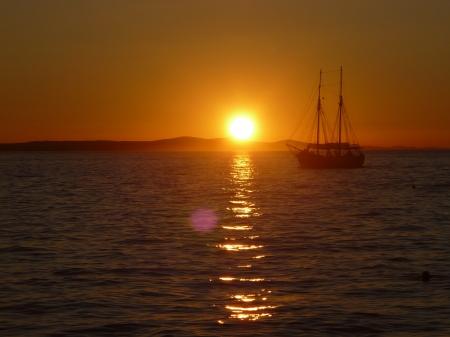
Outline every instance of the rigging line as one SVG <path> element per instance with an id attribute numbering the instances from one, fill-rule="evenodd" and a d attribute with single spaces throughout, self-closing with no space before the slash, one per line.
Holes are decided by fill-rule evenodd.
<path id="1" fill-rule="evenodd" d="M 348 126 L 349 128 L 348 122 L 348 120 L 345 124 L 344 122 L 344 128 L 346 139 L 349 144 L 351 143 L 351 138 L 349 137 Z"/>
<path id="2" fill-rule="evenodd" d="M 306 115 L 310 107 L 314 100 L 312 99 L 315 97 L 315 93 L 318 89 L 317 88 L 317 84 L 319 80 L 319 78 L 318 78 L 313 88 L 307 101 L 307 105 L 303 112 L 302 113 L 295 127 L 293 132 L 290 137 L 288 141 L 292 139 L 296 132 Z"/>
<path id="3" fill-rule="evenodd" d="M 316 125 L 317 115 L 315 112 L 309 114 L 309 118 L 301 134 L 301 138 L 299 139 L 304 139 L 308 142 L 311 142 L 312 134 L 313 136 L 313 131 L 315 130 L 314 125 Z M 309 132 L 309 137 L 305 139 L 306 138 L 304 138 L 307 132 L 308 130 Z"/>
<path id="4" fill-rule="evenodd" d="M 320 107 L 316 106 L 318 108 L 313 111 L 311 108 L 309 115 L 309 122 L 304 130 L 305 135 L 308 130 L 309 132 L 309 136 L 307 140 L 310 143 L 314 143 L 314 141 L 312 138 L 314 135 L 317 140 L 317 134 L 318 136 L 316 125 L 318 124 L 318 120 L 320 111 L 316 110 Z"/>
<path id="5" fill-rule="evenodd" d="M 312 90 L 308 99 L 307 102 L 306 108 L 305 108 L 296 124 L 296 125 L 292 134 L 289 140 L 291 140 L 294 135 L 305 117 L 310 107 L 314 100 L 315 93 L 318 89 L 314 88 L 317 86 L 315 85 Z M 316 82 L 317 84 L 317 79 Z"/>
<path id="6" fill-rule="evenodd" d="M 357 140 L 354 133 L 352 128 L 352 124 L 350 116 L 346 108 L 346 105 L 343 99 L 342 104 L 342 111 L 343 123 L 346 140 L 350 145 L 351 142 L 355 143 L 355 140 L 357 143 Z M 349 97 L 346 82 L 342 80 L 342 89 L 345 94 L 345 102 L 349 102 Z"/>
<path id="7" fill-rule="evenodd" d="M 312 143 L 312 139 L 314 135 L 315 128 L 310 124 L 312 126 L 307 128 L 310 132 L 309 131 L 309 136 L 305 139 L 307 143 Z M 316 125 L 317 115 L 315 115 L 313 121 L 314 125 L 315 123 Z M 304 132 L 306 132 L 305 130 Z"/>
<path id="8" fill-rule="evenodd" d="M 357 145 L 358 141 L 355 134 L 353 130 L 353 128 L 350 122 L 349 117 L 347 113 L 345 113 L 344 116 L 346 124 L 346 129 L 348 140 L 348 142 L 352 141 L 355 145 L 355 142 Z M 348 131 L 351 134 L 349 135 L 348 136 Z M 346 112 L 345 109 L 344 111 Z"/>
<path id="9" fill-rule="evenodd" d="M 324 136 L 324 140 L 326 144 L 328 141 L 329 127 L 328 116 L 329 115 L 325 112 L 328 111 L 328 105 L 327 100 L 322 97 L 321 102 L 322 100 L 321 108 L 322 106 L 321 112 L 320 110 L 321 122 L 321 128 Z"/>
<path id="10" fill-rule="evenodd" d="M 345 105 L 349 106 L 349 111 L 354 111 L 352 108 L 352 103 L 350 95 L 348 93 L 349 91 L 345 83 L 343 83 L 343 89 L 345 90 L 346 96 L 346 100 L 347 104 Z M 357 122 L 356 124 L 352 114 L 346 111 L 347 117 L 352 128 L 352 133 L 353 131 L 353 127 L 354 125 L 357 130 L 358 128 Z M 356 137 L 355 135 L 355 138 L 357 141 Z"/>
<path id="11" fill-rule="evenodd" d="M 321 99 L 323 111 L 324 115 L 328 110 L 328 100 L 325 99 L 325 97 L 322 97 Z"/>
<path id="12" fill-rule="evenodd" d="M 321 86 L 330 86 L 340 84 L 340 82 L 336 82 L 334 83 L 324 84 Z"/>
<path id="13" fill-rule="evenodd" d="M 326 124 L 325 124 L 327 128 L 327 133 L 330 133 L 332 136 L 331 128 L 330 130 L 329 122 L 328 113 L 324 113 L 328 111 L 329 111 L 328 102 L 328 100 L 324 99 L 322 100 L 326 103 L 323 104 L 326 106 L 326 110 L 324 112 L 323 120 L 324 120 Z M 332 138 L 334 138 L 333 135 Z M 325 128 L 323 129 L 325 130 Z M 325 131 L 323 132 L 325 133 Z"/>
<path id="14" fill-rule="evenodd" d="M 324 90 L 336 96 L 339 96 L 339 94 L 337 94 L 330 90 L 326 88 L 323 88 Z"/>
<path id="15" fill-rule="evenodd" d="M 331 137 L 331 141 L 334 141 L 335 138 L 334 133 L 331 128 L 330 125 L 329 119 L 328 115 L 325 115 L 324 113 L 324 118 L 323 118 L 325 125 L 324 130 L 324 134 L 326 129 L 327 139 L 329 135 Z"/>
<path id="16" fill-rule="evenodd" d="M 326 132 L 325 133 L 325 128 L 324 123 L 322 123 L 322 127 L 324 136 L 324 144 L 328 143 L 328 136 Z"/>
<path id="17" fill-rule="evenodd" d="M 326 111 L 330 111 L 328 104 L 328 100 L 327 99 L 323 99 L 324 103 L 323 105 L 327 108 L 326 109 L 324 112 L 324 117 L 326 123 L 327 131 L 328 132 L 330 137 L 331 137 L 331 141 L 335 141 L 336 127 L 332 128 L 331 125 L 331 121 L 329 115 L 330 114 L 325 113 Z M 336 126 L 336 123 L 335 124 Z"/>
<path id="18" fill-rule="evenodd" d="M 338 127 L 339 115 L 339 111 L 338 111 L 336 116 L 334 125 L 333 130 L 333 134 L 337 134 L 338 132 Z"/>
<path id="19" fill-rule="evenodd" d="M 312 130 L 315 122 L 315 116 L 316 114 L 311 112 L 311 108 L 308 113 L 305 116 L 304 123 L 303 121 L 304 125 L 300 130 L 300 134 L 299 135 L 295 137 L 296 141 L 305 142 L 303 141 L 308 141 L 308 139 L 305 139 L 307 132 Z M 292 140 L 291 138 L 288 142 Z"/>
<path id="20" fill-rule="evenodd" d="M 322 71 L 322 74 L 325 73 L 339 72 L 341 70 L 339 69 L 336 70 Z"/>
<path id="21" fill-rule="evenodd" d="M 325 114 L 323 114 L 322 123 L 322 128 L 324 136 L 324 142 L 325 144 L 328 143 L 328 139 L 327 124 L 327 120 Z"/>
<path id="22" fill-rule="evenodd" d="M 292 139 L 300 126 L 305 118 L 308 114 L 307 112 L 309 111 L 312 104 L 313 104 L 313 100 L 310 100 L 310 101 L 307 107 L 304 112 L 303 112 L 294 129 L 294 130 L 289 139 L 290 140 Z"/>
<path id="23" fill-rule="evenodd" d="M 357 143 L 358 143 L 358 140 L 355 133 L 352 125 L 349 120 L 348 115 L 346 116 L 349 124 L 349 128 L 351 133 L 352 140 Z"/>
<path id="24" fill-rule="evenodd" d="M 306 126 L 308 128 L 305 128 L 303 133 L 305 134 L 307 130 L 314 129 L 314 127 L 317 123 L 316 124 L 317 115 L 314 110 L 314 112 L 310 113 L 308 122 Z"/>

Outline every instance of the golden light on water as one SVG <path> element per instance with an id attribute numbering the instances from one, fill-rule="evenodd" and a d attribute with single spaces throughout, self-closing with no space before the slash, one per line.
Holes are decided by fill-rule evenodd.
<path id="1" fill-rule="evenodd" d="M 255 295 L 233 295 L 232 298 L 234 298 L 244 302 L 251 302 L 255 300 Z"/>
<path id="2" fill-rule="evenodd" d="M 262 278 L 255 278 L 251 279 L 241 278 L 225 277 L 220 277 L 219 279 L 223 281 L 233 281 L 250 282 L 256 282 L 269 281 Z"/>
<path id="3" fill-rule="evenodd" d="M 255 294 L 236 294 L 231 296 L 236 302 L 236 304 L 226 305 L 225 308 L 230 311 L 231 311 L 230 318 L 234 319 L 245 320 L 249 320 L 254 321 L 266 317 L 271 317 L 276 306 L 259 304 L 256 302 L 267 300 L 267 297 L 262 297 L 265 289 L 260 290 L 262 291 Z M 239 302 L 243 302 L 242 304 L 238 304 Z"/>
<path id="4" fill-rule="evenodd" d="M 223 225 L 222 228 L 232 230 L 250 230 L 254 227 L 253 226 L 245 225 L 239 225 L 231 226 Z"/>
<path id="5" fill-rule="evenodd" d="M 218 247 L 226 250 L 235 251 L 246 250 L 262 248 L 264 246 L 262 245 L 252 245 L 234 244 L 226 244 L 224 245 L 220 244 L 216 246 Z"/>
<path id="6" fill-rule="evenodd" d="M 230 203 L 237 204 L 244 204 L 244 205 L 248 202 L 241 200 L 237 201 L 235 200 L 231 200 Z"/>
<path id="7" fill-rule="evenodd" d="M 270 308 L 274 308 L 274 306 L 268 306 L 250 307 L 242 307 L 226 306 L 226 308 L 235 311 L 253 311 L 262 310 Z"/>
<path id="8" fill-rule="evenodd" d="M 237 264 L 229 268 L 229 273 L 218 278 L 223 283 L 232 284 L 237 293 L 228 295 L 232 302 L 225 304 L 225 308 L 229 313 L 228 319 L 247 321 L 255 321 L 273 316 L 276 306 L 270 304 L 270 290 L 258 288 L 261 284 L 271 283 L 269 279 L 258 273 L 259 259 L 266 258 L 266 254 L 250 255 L 252 251 L 265 250 L 265 245 L 261 243 L 260 235 L 251 235 L 239 236 L 239 231 L 255 231 L 256 224 L 251 220 L 262 215 L 253 196 L 258 189 L 256 184 L 257 176 L 254 165 L 248 153 L 237 153 L 230 163 L 230 173 L 226 180 L 226 186 L 224 190 L 231 192 L 230 205 L 227 209 L 237 221 L 249 221 L 245 224 L 231 224 L 222 225 L 222 229 L 236 231 L 231 235 L 223 238 L 225 242 L 217 243 L 216 247 L 239 259 Z M 218 324 L 224 324 L 226 320 L 220 319 Z"/>
<path id="9" fill-rule="evenodd" d="M 266 317 L 270 317 L 273 315 L 269 313 L 254 314 L 246 313 L 242 313 L 242 310 L 233 310 L 234 313 L 231 316 L 231 318 L 234 318 L 242 320 L 258 320 L 259 318 Z"/>

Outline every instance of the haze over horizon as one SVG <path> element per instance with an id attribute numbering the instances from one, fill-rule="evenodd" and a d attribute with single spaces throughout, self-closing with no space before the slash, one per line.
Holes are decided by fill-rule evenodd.
<path id="1" fill-rule="evenodd" d="M 319 69 L 335 70 L 343 65 L 345 82 L 349 95 L 348 106 L 361 146 L 405 146 L 450 148 L 450 64 L 450 2 L 442 0 L 357 1 L 353 0 L 330 1 L 229 1 L 223 2 L 170 0 L 166 1 L 127 1 L 109 0 L 65 2 L 54 0 L 3 0 L 0 5 L 0 60 L 2 67 L 0 81 L 0 143 L 52 140 L 86 140 L 147 141 L 187 136 L 209 139 L 229 137 L 228 125 L 234 117 L 243 114 L 251 118 L 256 126 L 252 141 L 275 142 L 289 138 L 313 88 Z"/>

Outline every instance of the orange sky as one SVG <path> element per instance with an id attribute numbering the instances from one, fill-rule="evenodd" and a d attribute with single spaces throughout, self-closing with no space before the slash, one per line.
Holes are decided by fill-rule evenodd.
<path id="1" fill-rule="evenodd" d="M 19 142 L 35 140 L 152 140 L 182 136 L 213 138 L 228 136 L 228 122 L 240 111 L 245 111 L 256 123 L 255 141 L 276 141 L 289 138 L 312 90 L 320 68 L 334 70 L 342 66 L 351 101 L 350 112 L 361 145 L 393 146 L 397 145 L 450 147 L 450 1 L 444 0 L 370 0 L 214 1 L 161 0 L 155 1 L 79 0 L 75 1 L 45 0 L 1 0 L 0 5 L 0 142 Z"/>

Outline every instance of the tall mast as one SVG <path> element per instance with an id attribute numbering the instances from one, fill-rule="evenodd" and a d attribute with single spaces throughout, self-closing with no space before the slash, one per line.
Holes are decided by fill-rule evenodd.
<path id="1" fill-rule="evenodd" d="M 342 113 L 343 100 L 342 93 L 342 67 L 341 65 L 340 72 L 340 92 L 339 111 L 339 140 L 338 153 L 340 156 L 341 148 L 341 131 Z"/>
<path id="2" fill-rule="evenodd" d="M 318 120 L 317 129 L 317 142 L 316 153 L 319 154 L 319 149 L 320 131 L 320 121 L 321 103 L 321 96 L 320 98 L 321 90 L 321 85 L 322 69 L 320 69 L 319 85 L 318 92 L 318 96 L 317 115 L 317 122 Z"/>

